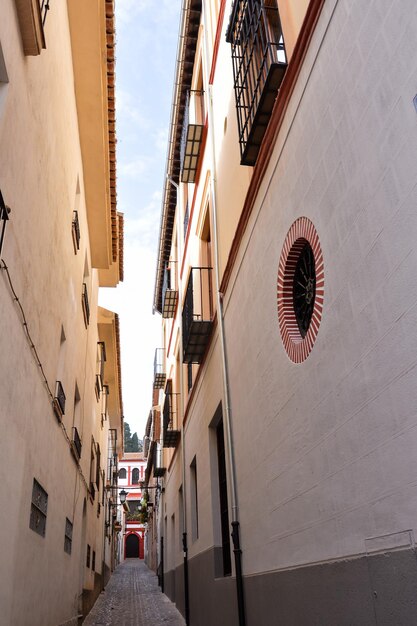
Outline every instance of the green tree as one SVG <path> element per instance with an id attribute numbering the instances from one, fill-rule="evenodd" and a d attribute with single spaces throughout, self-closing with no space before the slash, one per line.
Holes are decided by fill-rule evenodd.
<path id="1" fill-rule="evenodd" d="M 130 427 L 128 423 L 124 421 L 124 452 L 139 452 L 143 451 L 143 442 L 138 438 L 137 431 L 132 435 Z"/>

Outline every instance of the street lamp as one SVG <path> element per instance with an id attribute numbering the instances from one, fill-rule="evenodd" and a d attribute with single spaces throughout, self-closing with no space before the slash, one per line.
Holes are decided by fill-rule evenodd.
<path id="1" fill-rule="evenodd" d="M 123 505 L 126 501 L 127 493 L 123 488 L 122 490 L 119 494 L 120 503 Z"/>

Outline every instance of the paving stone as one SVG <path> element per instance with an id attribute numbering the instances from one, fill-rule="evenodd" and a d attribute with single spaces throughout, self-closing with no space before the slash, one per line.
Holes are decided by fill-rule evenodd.
<path id="1" fill-rule="evenodd" d="M 84 626 L 184 626 L 185 622 L 173 603 L 161 591 L 157 583 L 157 577 L 146 565 L 141 559 L 128 559 L 116 568 L 106 588 L 100 595 L 91 611 L 84 622 Z"/>

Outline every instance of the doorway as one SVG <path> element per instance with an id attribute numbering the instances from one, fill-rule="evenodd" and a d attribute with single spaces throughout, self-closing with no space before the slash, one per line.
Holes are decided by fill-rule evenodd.
<path id="1" fill-rule="evenodd" d="M 138 535 L 133 533 L 126 536 L 125 547 L 125 558 L 139 558 L 139 554 L 140 542 Z"/>

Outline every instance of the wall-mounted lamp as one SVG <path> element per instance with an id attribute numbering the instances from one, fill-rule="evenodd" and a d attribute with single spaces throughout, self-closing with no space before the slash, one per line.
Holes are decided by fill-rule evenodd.
<path id="1" fill-rule="evenodd" d="M 8 217 L 11 210 L 8 206 L 5 205 L 1 191 L 0 192 L 0 255 L 1 255 L 4 238 L 6 223 L 8 221 L 9 217 Z"/>

